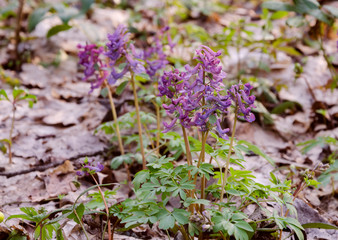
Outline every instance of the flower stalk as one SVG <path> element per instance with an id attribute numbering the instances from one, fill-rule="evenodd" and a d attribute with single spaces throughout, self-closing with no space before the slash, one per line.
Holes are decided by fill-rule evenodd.
<path id="1" fill-rule="evenodd" d="M 226 161 L 226 165 L 224 171 L 224 175 L 222 181 L 222 186 L 221 190 L 220 203 L 222 203 L 224 195 L 224 193 L 227 177 L 228 172 L 230 163 L 230 159 L 232 151 L 232 147 L 233 147 L 235 133 L 236 129 L 237 117 L 237 109 L 238 107 L 236 105 L 235 111 L 235 115 L 234 124 L 233 126 L 231 138 L 229 148 L 228 155 Z"/>
<path id="2" fill-rule="evenodd" d="M 107 217 L 108 233 L 108 238 L 109 240 L 113 240 L 113 238 L 111 230 L 110 218 L 109 213 L 109 209 L 103 193 L 102 190 L 97 181 L 93 175 L 94 174 L 90 174 L 93 179 L 95 182 L 101 195 L 103 201 L 105 206 L 105 209 Z"/>
<path id="3" fill-rule="evenodd" d="M 131 75 L 131 83 L 133 91 L 135 108 L 136 112 L 137 121 L 138 129 L 140 144 L 140 149 L 142 157 L 142 168 L 143 170 L 146 169 L 146 162 L 144 148 L 142 136 L 142 129 L 140 117 L 140 113 L 138 99 L 134 77 L 133 73 L 134 72 L 130 71 Z"/>
<path id="4" fill-rule="evenodd" d="M 8 151 L 9 149 L 9 164 L 12 164 L 13 163 L 12 158 L 12 138 L 14 127 L 15 118 L 15 114 L 16 110 L 15 103 L 13 103 L 12 117 L 11 122 L 11 126 L 9 136 Z"/>
<path id="5" fill-rule="evenodd" d="M 115 125 L 116 125 L 116 133 L 118 140 L 119 147 L 121 155 L 124 155 L 125 153 L 123 144 L 120 132 L 119 125 L 117 118 L 117 115 L 115 105 L 112 97 L 112 93 L 109 85 L 107 82 L 107 80 L 104 80 L 104 83 L 108 91 L 108 96 L 111 107 L 112 112 Z M 126 170 L 127 174 L 128 182 L 131 182 L 131 176 L 128 164 L 124 162 L 124 166 Z"/>

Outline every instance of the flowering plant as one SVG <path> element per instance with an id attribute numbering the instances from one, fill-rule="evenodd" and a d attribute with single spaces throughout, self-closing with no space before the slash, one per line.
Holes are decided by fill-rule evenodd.
<path id="1" fill-rule="evenodd" d="M 223 80 L 227 76 L 220 65 L 220 61 L 217 57 L 222 53 L 215 52 L 206 46 L 202 46 L 201 49 L 196 51 L 197 55 L 195 59 L 199 60 L 196 66 L 192 67 L 188 65 L 185 66 L 186 72 L 181 72 L 176 69 L 170 72 L 165 72 L 160 81 L 159 86 L 160 96 L 166 96 L 168 104 L 162 104 L 168 114 L 174 115 L 174 118 L 170 124 L 164 123 L 166 128 L 165 132 L 170 131 L 178 120 L 183 127 L 188 128 L 195 126 L 204 132 L 209 131 L 215 126 L 217 131 L 222 138 L 228 139 L 226 134 L 230 129 L 222 129 L 221 124 L 221 117 L 228 112 L 228 108 L 233 104 L 237 110 L 237 115 L 249 122 L 254 121 L 255 117 L 250 111 L 254 104 L 255 96 L 250 96 L 251 84 L 241 84 L 232 86 L 228 91 L 228 95 L 221 95 L 224 88 Z"/>
<path id="2" fill-rule="evenodd" d="M 177 166 L 173 161 L 173 157 L 159 156 L 153 156 L 152 160 L 147 164 L 148 169 L 138 172 L 133 180 L 136 198 L 125 201 L 111 207 L 111 212 L 120 218 L 127 228 L 146 223 L 153 224 L 158 221 L 160 229 L 182 232 L 184 240 L 192 239 L 197 236 L 201 239 L 213 237 L 228 239 L 233 236 L 237 239 L 249 239 L 253 236 L 258 224 L 243 212 L 244 207 L 253 204 L 259 205 L 271 197 L 279 203 L 287 205 L 294 212 L 291 203 L 290 184 L 286 182 L 282 183 L 272 174 L 272 186 L 266 186 L 255 182 L 253 176 L 250 171 L 233 169 L 230 164 L 237 164 L 240 168 L 245 160 L 241 151 L 253 151 L 269 160 L 257 147 L 244 141 L 235 141 L 234 137 L 237 118 L 251 123 L 256 119 L 251 110 L 254 106 L 255 97 L 249 94 L 253 87 L 249 84 L 240 83 L 232 86 L 226 91 L 223 81 L 226 75 L 221 66 L 219 58 L 221 52 L 215 52 L 205 45 L 196 51 L 196 66 L 185 65 L 185 71 L 174 70 L 164 73 L 159 82 L 159 95 L 163 97 L 164 101 L 163 107 L 169 115 L 173 116 L 172 122 L 168 124 L 164 123 L 165 129 L 162 134 L 171 134 L 170 130 L 178 123 L 182 126 L 183 140 L 175 135 L 178 146 L 184 141 L 187 164 Z M 297 220 L 266 211 L 267 218 L 259 222 L 276 222 L 281 229 L 287 226 L 294 230 L 298 237 L 302 238 L 301 227 Z M 231 138 L 226 135 L 230 130 L 221 128 L 222 119 L 230 112 L 232 106 L 235 115 Z M 187 135 L 186 129 L 196 128 L 201 132 L 199 140 Z M 179 206 L 169 209 L 165 206 L 173 198 L 180 198 Z M 213 147 L 207 143 L 209 131 L 216 142 Z M 214 159 L 218 166 L 218 172 L 211 163 Z M 219 180 L 214 184 L 211 180 L 211 176 Z M 214 128 L 220 137 L 211 132 Z M 197 158 L 193 158 L 194 152 L 198 153 Z M 206 162 L 206 153 L 211 158 Z"/>
<path id="3" fill-rule="evenodd" d="M 83 165 L 81 169 L 76 172 L 76 173 L 78 176 L 91 175 L 97 172 L 101 172 L 104 168 L 104 167 L 100 162 L 96 162 L 96 163 L 92 160 L 88 160 L 88 158 L 85 158 L 84 162 L 83 160 Z"/>

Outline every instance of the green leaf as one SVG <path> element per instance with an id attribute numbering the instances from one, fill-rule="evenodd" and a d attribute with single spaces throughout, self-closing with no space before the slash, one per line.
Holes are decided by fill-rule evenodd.
<path id="1" fill-rule="evenodd" d="M 36 9 L 29 15 L 28 20 L 28 31 L 31 32 L 35 29 L 36 25 L 43 20 L 45 15 L 50 9 L 50 7 L 46 7 L 44 8 L 38 8 Z"/>
<path id="2" fill-rule="evenodd" d="M 288 225 L 292 228 L 290 229 L 293 229 L 297 236 L 299 240 L 304 240 L 304 236 L 302 231 L 298 228 L 292 225 L 292 224 Z"/>
<path id="3" fill-rule="evenodd" d="M 69 30 L 69 29 L 73 27 L 71 26 L 70 26 L 67 24 L 60 24 L 62 25 L 57 25 L 49 29 L 49 31 L 47 33 L 46 37 L 49 38 L 52 36 L 53 36 L 59 33 L 60 32 Z"/>
<path id="4" fill-rule="evenodd" d="M 289 13 L 286 11 L 278 11 L 274 13 L 271 15 L 271 20 L 275 20 L 280 19 L 286 17 Z"/>
<path id="5" fill-rule="evenodd" d="M 217 119 L 215 115 L 211 115 L 210 117 L 209 115 L 209 123 L 213 125 L 216 123 Z"/>
<path id="6" fill-rule="evenodd" d="M 51 220 L 51 221 L 48 222 L 50 223 L 56 223 L 60 221 L 65 218 L 66 218 L 73 213 L 70 211 L 66 213 L 64 213 L 60 216 Z"/>
<path id="7" fill-rule="evenodd" d="M 141 171 L 140 171 L 136 174 L 134 178 L 133 183 L 135 187 L 135 189 L 138 189 L 139 188 L 141 183 L 143 183 L 148 179 L 149 179 L 150 174 L 149 170 L 143 170 Z"/>
<path id="8" fill-rule="evenodd" d="M 272 125 L 273 123 L 273 119 L 270 113 L 261 102 L 257 101 L 255 101 L 256 108 L 253 109 L 253 112 L 257 112 L 262 114 L 263 116 L 263 118 L 264 124 L 268 125 Z M 264 92 L 267 96 L 272 102 L 276 102 L 274 101 L 278 99 L 272 94 L 271 93 L 271 96 L 269 92 L 264 91 Z"/>
<path id="9" fill-rule="evenodd" d="M 292 11 L 296 11 L 296 10 L 295 6 L 286 3 L 273 1 L 268 1 L 270 2 L 265 2 L 262 4 L 262 8 L 266 8 L 270 10 L 279 11 L 288 11 L 288 12 Z"/>
<path id="10" fill-rule="evenodd" d="M 234 235 L 236 240 L 249 240 L 248 233 L 248 232 L 242 229 L 237 227 L 237 222 L 234 228 Z"/>
<path id="11" fill-rule="evenodd" d="M 331 26 L 333 23 L 334 22 L 332 18 L 321 10 L 319 9 L 313 9 L 309 11 L 308 14 L 327 24 Z"/>
<path id="12" fill-rule="evenodd" d="M 289 217 L 286 217 L 285 220 L 288 224 L 291 224 L 302 230 L 304 230 L 302 226 L 297 219 Z"/>
<path id="13" fill-rule="evenodd" d="M 63 23 L 63 24 L 67 25 L 70 20 L 77 17 L 81 14 L 79 10 L 77 8 L 66 6 L 62 3 L 60 4 L 57 3 L 53 5 L 56 11 L 58 16 L 59 16 Z"/>
<path id="14" fill-rule="evenodd" d="M 254 231 L 252 228 L 247 222 L 243 221 L 239 221 L 237 222 L 236 223 L 236 227 L 239 228 L 243 229 L 247 231 L 252 232 Z"/>
<path id="15" fill-rule="evenodd" d="M 324 223 L 305 223 L 307 224 L 302 224 L 302 227 L 305 228 L 311 228 L 326 229 L 331 229 L 338 230 L 338 226 L 337 228 L 336 226 Z"/>
<path id="16" fill-rule="evenodd" d="M 4 89 L 1 89 L 0 92 L 0 100 L 5 100 L 10 101 L 6 92 Z"/>
<path id="17" fill-rule="evenodd" d="M 175 208 L 173 212 L 172 213 L 172 214 L 177 222 L 182 225 L 184 225 L 188 223 L 189 221 L 189 217 L 190 213 L 183 209 L 177 209 Z"/>
<path id="18" fill-rule="evenodd" d="M 102 187 L 104 186 L 108 186 L 112 185 L 112 183 L 109 183 L 105 184 L 101 184 L 92 186 L 83 191 L 77 198 L 74 203 L 75 205 L 77 201 L 85 194 L 89 191 L 98 187 L 98 186 Z"/>
<path id="19" fill-rule="evenodd" d="M 238 144 L 243 144 L 247 146 L 248 150 L 252 151 L 253 152 L 258 155 L 262 156 L 265 159 L 272 165 L 274 166 L 275 164 L 273 159 L 264 153 L 256 146 L 255 145 L 248 142 L 244 140 L 240 140 L 239 142 L 238 140 Z"/>
<path id="20" fill-rule="evenodd" d="M 326 5 L 322 7 L 326 10 L 332 15 L 336 18 L 338 18 L 338 8 L 332 6 Z"/>
<path id="21" fill-rule="evenodd" d="M 287 19 L 286 24 L 291 27 L 295 27 L 297 28 L 302 26 L 305 25 L 306 22 L 304 17 L 302 16 L 293 16 L 295 17 L 291 17 Z"/>
<path id="22" fill-rule="evenodd" d="M 93 3 L 94 3 L 94 0 L 81 0 L 81 7 L 80 12 L 83 14 L 87 12 L 88 12 L 88 11 Z"/>
<path id="23" fill-rule="evenodd" d="M 32 221 L 33 221 L 33 218 L 30 216 L 23 214 L 16 214 L 18 215 L 13 215 L 9 216 L 6 220 L 7 221 L 11 219 L 18 218 L 27 220 Z"/>
<path id="24" fill-rule="evenodd" d="M 132 159 L 130 155 L 128 154 L 124 154 L 126 155 L 121 155 L 113 158 L 111 162 L 111 167 L 112 169 L 116 169 L 120 167 L 123 163 L 127 163 L 128 164 L 132 163 Z"/>
<path id="25" fill-rule="evenodd" d="M 171 214 L 167 214 L 169 215 L 166 215 L 160 219 L 159 224 L 159 228 L 165 230 L 169 229 L 174 227 L 175 223 L 175 219 Z"/>
<path id="26" fill-rule="evenodd" d="M 74 212 L 70 214 L 67 218 L 70 219 L 74 220 L 76 223 L 80 224 L 80 222 L 84 213 L 85 209 L 85 207 L 83 203 L 82 203 L 76 207 L 77 208 L 72 211 L 76 211 L 76 215 Z"/>
<path id="27" fill-rule="evenodd" d="M 301 109 L 301 104 L 297 102 L 293 101 L 288 101 L 284 102 L 278 105 L 274 108 L 272 109 L 271 113 L 275 114 L 279 114 L 286 113 L 284 112 L 288 109 L 295 109 L 296 107 L 300 107 Z"/>
<path id="28" fill-rule="evenodd" d="M 19 97 L 21 97 L 19 96 L 26 93 L 25 90 L 16 88 L 14 88 L 12 93 L 13 97 L 14 100 L 15 98 L 15 100 Z"/>
<path id="29" fill-rule="evenodd" d="M 63 232 L 61 228 L 57 230 L 56 237 L 57 240 L 64 240 Z"/>
<path id="30" fill-rule="evenodd" d="M 192 204 L 198 204 L 209 205 L 210 203 L 210 201 L 205 199 L 200 199 L 188 198 L 184 201 L 183 205 L 186 207 L 187 207 Z"/>
<path id="31" fill-rule="evenodd" d="M 275 48 L 286 53 L 289 55 L 294 56 L 298 56 L 302 55 L 294 48 L 289 46 L 279 46 Z"/>
<path id="32" fill-rule="evenodd" d="M 27 236 L 16 235 L 16 233 L 14 236 L 10 236 L 8 240 L 27 240 Z M 12 230 L 12 232 L 11 235 L 13 232 Z"/>
<path id="33" fill-rule="evenodd" d="M 128 80 L 123 82 L 116 88 L 116 94 L 120 95 L 124 90 L 128 84 L 130 82 Z"/>
<path id="34" fill-rule="evenodd" d="M 148 74 L 142 73 L 135 76 L 135 78 L 136 81 L 143 83 L 150 81 L 150 78 Z"/>
<path id="35" fill-rule="evenodd" d="M 7 149 L 4 143 L 5 142 L 4 139 L 1 139 L 0 142 L 0 151 L 4 154 L 6 154 L 7 150 Z M 10 140 L 6 139 L 7 140 L 9 141 Z"/>

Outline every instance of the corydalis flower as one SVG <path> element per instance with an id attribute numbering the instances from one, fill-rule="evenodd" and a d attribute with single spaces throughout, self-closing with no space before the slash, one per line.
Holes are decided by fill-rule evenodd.
<path id="1" fill-rule="evenodd" d="M 101 58 L 101 54 L 102 55 L 104 51 L 103 47 L 99 47 L 95 44 L 91 44 L 81 45 L 80 44 L 77 46 L 80 50 L 78 54 L 79 60 L 79 64 L 85 67 L 83 80 L 86 81 L 90 80 L 91 84 L 91 91 L 96 88 L 100 87 L 107 76 L 108 74 L 106 70 L 105 71 L 106 65 Z"/>
<path id="2" fill-rule="evenodd" d="M 99 162 L 95 162 L 86 158 L 83 163 L 83 167 L 78 171 L 76 172 L 78 176 L 82 176 L 96 173 L 97 172 L 101 172 L 104 168 L 104 166 Z"/>
<path id="3" fill-rule="evenodd" d="M 226 76 L 226 72 L 222 71 L 222 67 L 220 64 L 220 59 L 216 58 L 222 55 L 220 51 L 215 52 L 208 47 L 203 45 L 202 44 L 201 49 L 197 50 L 196 49 L 197 56 L 193 58 L 196 59 L 200 61 L 202 65 L 204 70 L 207 73 L 209 73 L 213 76 L 207 76 L 211 82 L 212 83 L 216 82 L 217 83 L 221 83 L 221 82 Z"/>
<path id="4" fill-rule="evenodd" d="M 216 130 L 222 138 L 227 139 L 227 135 L 228 129 L 222 129 L 217 118 L 221 115 L 227 113 L 227 109 L 231 104 L 231 99 L 227 96 L 222 96 L 220 93 L 224 86 L 222 82 L 226 74 L 222 70 L 220 64 L 220 60 L 216 57 L 220 56 L 220 52 L 214 52 L 206 46 L 202 46 L 200 50 L 196 50 L 197 56 L 194 58 L 200 61 L 196 66 L 192 67 L 188 65 L 185 66 L 185 72 L 181 72 L 176 69 L 170 72 L 165 72 L 162 77 L 159 83 L 159 88 L 160 96 L 165 96 L 169 99 L 169 104 L 162 104 L 168 113 L 176 116 L 170 124 L 164 123 L 166 128 L 165 132 L 169 131 L 175 124 L 178 120 L 183 127 L 188 128 L 192 126 L 196 126 L 202 131 L 209 131 L 212 127 L 216 125 Z"/>
<path id="5" fill-rule="evenodd" d="M 251 109 L 255 107 L 254 103 L 255 99 L 255 96 L 250 96 L 250 91 L 251 91 L 253 87 L 248 83 L 244 84 L 246 85 L 241 84 L 230 86 L 232 87 L 228 90 L 228 94 L 234 103 L 237 108 L 237 113 L 239 118 L 245 120 L 249 122 L 253 122 L 255 119 L 255 117 L 253 113 L 251 113 Z"/>
<path id="6" fill-rule="evenodd" d="M 109 64 L 112 69 L 111 73 L 108 78 L 108 82 L 111 84 L 115 84 L 117 80 L 123 77 L 130 70 L 137 74 L 144 72 L 146 71 L 141 60 L 141 56 L 136 53 L 135 48 L 133 44 L 129 42 L 129 38 L 130 34 L 128 32 L 126 27 L 122 25 L 119 25 L 113 34 L 108 34 L 108 38 L 109 42 L 106 44 L 107 48 L 107 52 L 105 54 L 110 60 Z M 118 72 L 114 69 L 119 61 L 125 64 L 122 71 Z"/>
<path id="7" fill-rule="evenodd" d="M 118 60 L 122 55 L 126 53 L 126 47 L 129 40 L 129 38 L 130 34 L 127 32 L 127 28 L 123 25 L 119 25 L 113 34 L 108 34 L 108 38 L 109 42 L 106 44 L 107 48 L 107 52 L 104 54 L 108 57 L 114 62 Z"/>

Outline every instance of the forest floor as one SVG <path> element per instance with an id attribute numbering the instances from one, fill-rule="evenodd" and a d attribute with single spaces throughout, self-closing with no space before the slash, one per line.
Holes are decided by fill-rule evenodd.
<path id="1" fill-rule="evenodd" d="M 107 33 L 111 33 L 119 24 L 127 24 L 130 19 L 130 11 L 118 9 L 102 8 L 93 6 L 89 18 L 72 19 L 73 28 L 46 39 L 45 35 L 51 26 L 58 24 L 60 20 L 56 17 L 47 18 L 39 23 L 34 31 L 29 34 L 31 39 L 21 43 L 22 48 L 29 49 L 31 56 L 30 62 L 22 64 L 20 71 L 4 69 L 5 75 L 20 79 L 20 85 L 36 96 L 38 100 L 31 110 L 26 104 L 19 104 L 16 111 L 12 150 L 13 154 L 13 163 L 9 165 L 8 154 L 0 154 L 0 209 L 7 216 L 20 213 L 20 208 L 30 206 L 52 210 L 73 203 L 80 193 L 94 183 L 88 178 L 77 178 L 76 173 L 85 157 L 105 162 L 105 170 L 97 175 L 100 182 L 112 182 L 117 185 L 126 186 L 127 175 L 124 167 L 112 171 L 109 166 L 112 156 L 118 155 L 117 143 L 111 144 L 110 139 L 101 132 L 94 133 L 96 128 L 104 122 L 112 120 L 108 99 L 101 97 L 99 88 L 90 93 L 90 84 L 81 80 L 83 74 L 78 67 L 77 45 L 92 41 L 105 42 Z M 294 47 L 302 54 L 295 57 L 281 51 L 276 51 L 276 58 L 272 58 L 259 52 L 251 51 L 245 45 L 238 50 L 235 46 L 228 46 L 228 54 L 221 59 L 229 78 L 236 78 L 239 59 L 242 68 L 254 72 L 256 77 L 265 80 L 255 85 L 261 95 L 268 89 L 278 103 L 287 102 L 298 103 L 278 114 L 264 113 L 265 106 L 256 113 L 257 119 L 254 123 L 238 122 L 236 139 L 250 141 L 273 159 L 277 167 L 273 166 L 263 158 L 255 155 L 247 156 L 245 168 L 254 172 L 257 181 L 263 184 L 268 183 L 269 173 L 273 171 L 281 178 L 291 174 L 293 170 L 312 168 L 337 149 L 332 146 L 318 145 L 305 154 L 297 144 L 309 140 L 325 136 L 338 138 L 338 89 L 325 88 L 332 79 L 324 57 L 320 51 L 300 44 Z M 321 222 L 338 226 L 338 185 L 327 184 L 318 188 L 307 188 L 298 197 L 295 203 L 300 223 Z M 232 11 L 203 18 L 190 18 L 177 27 L 183 32 L 187 30 L 182 24 L 190 24 L 204 28 L 207 33 L 214 34 L 232 22 L 243 19 L 247 22 L 261 24 L 250 4 L 244 4 Z M 166 234 L 156 229 L 141 226 L 127 232 L 128 236 L 122 233 L 116 234 L 114 239 L 132 239 L 136 238 L 159 239 L 166 239 Z M 12 104 L 2 101 L 0 105 L 0 139 L 8 137 L 11 122 Z M 128 87 L 121 96 L 114 95 L 119 117 L 133 110 L 132 91 Z M 171 56 L 184 60 L 189 57 L 200 43 L 196 40 L 190 44 L 177 44 Z M 338 239 L 338 232 L 333 230 L 312 229 L 307 231 L 307 239 Z M 75 222 L 68 222 L 64 227 L 64 232 L 68 239 L 85 239 Z M 133 26 L 144 31 L 156 30 L 151 23 L 153 10 L 143 10 L 144 19 Z M 273 23 L 275 36 L 301 34 L 293 29 L 282 33 L 281 29 L 285 26 L 285 18 Z M 120 187 L 111 202 L 119 202 L 134 195 L 128 187 Z M 338 60 L 335 38 L 329 38 L 324 42 L 327 53 Z M 296 80 L 294 70 L 295 62 L 305 58 L 303 72 Z M 0 48 L 0 61 L 3 67 L 10 57 L 8 47 Z M 256 70 L 250 67 L 262 58 L 269 67 L 269 71 Z M 29 225 L 19 224 L 20 220 L 12 219 L 5 224 L 30 231 Z M 141 101 L 141 109 L 145 112 L 154 110 L 148 103 Z M 11 87 L 0 78 L 0 87 L 10 93 Z M 130 168 L 133 175 L 142 168 L 139 164 L 134 163 Z M 259 28 L 253 30 L 255 39 L 263 39 L 262 33 Z M 95 223 L 88 223 L 90 235 L 95 236 Z M 0 29 L 0 39 L 6 38 L 9 29 Z M 326 114 L 322 115 L 317 110 L 325 108 Z M 264 123 L 268 116 L 273 124 Z M 276 86 L 280 87 L 276 92 Z"/>

